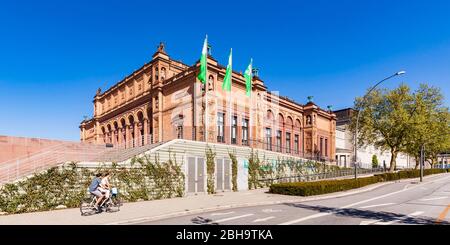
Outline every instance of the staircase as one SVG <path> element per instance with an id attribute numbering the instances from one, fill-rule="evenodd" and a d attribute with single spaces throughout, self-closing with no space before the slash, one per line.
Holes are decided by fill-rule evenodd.
<path id="1" fill-rule="evenodd" d="M 93 160 L 95 162 L 122 162 L 145 152 L 163 144 L 167 142 L 161 142 L 159 143 L 152 144 L 131 148 L 114 148 L 110 150 L 107 150 L 105 153 L 98 157 Z"/>
<path id="2" fill-rule="evenodd" d="M 74 142 L 66 142 L 46 148 L 32 155 L 0 163 L 0 185 L 14 181 L 30 175 L 67 162 L 121 162 L 143 153 L 162 144 L 162 143 L 151 144 L 132 148 L 123 148 L 119 147 L 115 148 L 108 148 L 104 145 L 97 145 Z"/>

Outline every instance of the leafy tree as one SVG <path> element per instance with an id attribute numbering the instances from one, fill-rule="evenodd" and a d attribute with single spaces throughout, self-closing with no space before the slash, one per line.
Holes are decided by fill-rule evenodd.
<path id="1" fill-rule="evenodd" d="M 420 87 L 414 95 L 414 99 L 417 106 L 417 114 L 413 119 L 412 128 L 408 138 L 408 142 L 405 152 L 415 157 L 416 164 L 415 168 L 417 169 L 419 165 L 420 155 L 420 150 L 423 144 L 425 147 L 425 156 L 432 167 L 437 160 L 437 155 L 450 149 L 450 114 L 448 108 L 443 106 L 443 96 L 440 89 L 425 85 L 421 85 Z"/>
<path id="2" fill-rule="evenodd" d="M 373 155 L 372 158 L 372 168 L 378 168 L 379 164 L 378 166 L 378 160 L 376 155 Z"/>
<path id="3" fill-rule="evenodd" d="M 411 153 L 416 157 L 420 149 L 419 145 L 426 144 L 430 149 L 430 156 L 448 146 L 448 139 L 449 123 L 448 108 L 443 107 L 443 97 L 439 89 L 423 85 L 413 93 L 407 85 L 402 84 L 397 88 L 392 90 L 382 89 L 377 89 L 363 98 L 357 98 L 355 101 L 355 109 L 360 111 L 360 122 L 358 130 L 358 145 L 362 146 L 371 144 L 383 151 L 387 150 L 391 153 L 390 168 L 391 172 L 395 170 L 398 153 L 402 152 Z M 357 113 L 355 113 L 350 128 L 355 131 Z"/>

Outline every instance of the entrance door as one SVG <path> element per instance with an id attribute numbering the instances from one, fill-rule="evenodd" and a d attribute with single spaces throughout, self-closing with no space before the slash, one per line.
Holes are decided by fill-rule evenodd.
<path id="1" fill-rule="evenodd" d="M 227 191 L 231 190 L 230 185 L 231 187 L 231 161 L 228 159 L 216 159 L 216 191 Z"/>
<path id="2" fill-rule="evenodd" d="M 196 193 L 205 192 L 205 175 L 204 173 L 205 171 L 204 166 L 205 168 L 204 158 L 202 157 L 188 157 L 187 160 L 187 192 L 190 193 Z"/>

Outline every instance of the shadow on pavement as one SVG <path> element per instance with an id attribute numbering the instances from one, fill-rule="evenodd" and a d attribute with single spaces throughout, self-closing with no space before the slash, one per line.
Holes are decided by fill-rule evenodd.
<path id="1" fill-rule="evenodd" d="M 385 222 L 396 221 L 395 225 L 396 224 L 405 224 L 428 225 L 438 225 L 436 224 L 444 225 L 449 225 L 450 222 L 444 221 L 436 223 L 436 219 L 425 217 L 411 217 L 406 215 L 388 212 L 380 212 L 368 210 L 364 210 L 352 208 L 337 208 L 321 206 L 314 206 L 301 204 L 297 204 L 285 203 L 284 205 L 316 211 L 324 213 L 332 213 L 337 216 L 346 217 L 366 219 L 379 220 L 381 222 Z"/>
<path id="2" fill-rule="evenodd" d="M 202 216 L 198 216 L 196 217 L 191 219 L 191 221 L 193 224 L 206 225 L 218 225 L 218 223 L 211 223 L 212 221 L 211 219 L 200 217 Z"/>

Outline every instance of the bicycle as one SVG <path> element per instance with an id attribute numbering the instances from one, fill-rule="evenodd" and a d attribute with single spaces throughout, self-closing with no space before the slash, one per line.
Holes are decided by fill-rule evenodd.
<path id="1" fill-rule="evenodd" d="M 99 206 L 99 210 L 95 209 L 94 205 L 97 201 L 97 197 L 89 192 L 90 196 L 81 200 L 80 207 L 80 211 L 82 216 L 86 216 L 96 214 L 104 211 L 105 212 L 116 212 L 120 211 L 120 206 L 122 206 L 121 200 L 118 196 L 118 192 L 117 188 L 112 188 L 109 197 L 101 202 Z"/>

